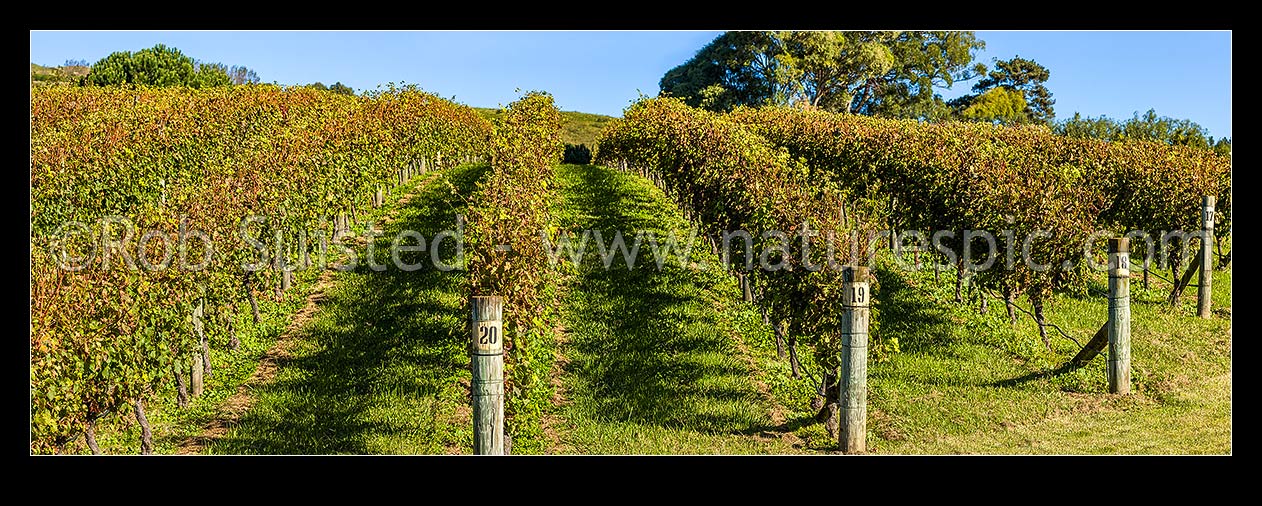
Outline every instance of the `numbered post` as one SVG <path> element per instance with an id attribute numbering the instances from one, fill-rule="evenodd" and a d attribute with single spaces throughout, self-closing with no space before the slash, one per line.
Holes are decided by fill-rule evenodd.
<path id="1" fill-rule="evenodd" d="M 471 342 L 470 347 L 472 375 L 471 389 L 472 393 L 475 455 L 504 455 L 504 371 L 502 313 L 502 298 L 498 296 L 474 296 L 470 298 L 471 314 Z"/>
<path id="2" fill-rule="evenodd" d="M 842 367 L 839 397 L 840 415 L 839 445 L 845 454 L 865 453 L 866 449 L 866 386 L 870 293 L 868 267 L 846 267 L 843 274 L 842 356 L 841 361 Z"/>
<path id="3" fill-rule="evenodd" d="M 1130 390 L 1130 323 L 1129 290 L 1129 240 L 1123 237 L 1110 239 L 1108 244 L 1109 260 L 1108 348 L 1108 360 L 1107 373 L 1110 392 L 1117 394 L 1128 394 Z"/>
<path id="4" fill-rule="evenodd" d="M 1212 285 L 1213 259 L 1211 247 L 1214 236 L 1214 209 L 1216 196 L 1203 196 L 1202 225 L 1203 223 L 1200 253 L 1201 266 L 1200 271 L 1198 293 L 1198 316 L 1202 318 L 1210 318 L 1212 306 Z"/>

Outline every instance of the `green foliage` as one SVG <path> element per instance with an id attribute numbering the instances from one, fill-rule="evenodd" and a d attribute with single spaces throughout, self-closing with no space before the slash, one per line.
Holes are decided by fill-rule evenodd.
<path id="1" fill-rule="evenodd" d="M 197 88 L 204 88 L 230 85 L 235 84 L 227 66 L 217 63 L 199 63 L 195 63 L 196 73 L 192 87 Z"/>
<path id="2" fill-rule="evenodd" d="M 566 143 L 564 146 L 564 151 L 562 163 L 571 164 L 587 164 L 591 163 L 592 154 L 590 149 L 584 144 L 575 145 Z"/>
<path id="3" fill-rule="evenodd" d="M 351 96 L 355 95 L 354 90 L 350 87 L 343 84 L 339 82 L 334 83 L 333 85 L 329 86 L 328 90 L 334 93 Z"/>
<path id="4" fill-rule="evenodd" d="M 1126 216 L 1115 220 L 1132 227 L 1150 230 L 1199 230 L 1198 216 L 1192 209 L 1199 209 L 1201 195 L 1216 194 L 1215 235 L 1220 238 L 1227 236 L 1231 229 L 1231 142 L 1229 138 L 1214 139 L 1203 127 L 1189 120 L 1157 116 L 1154 109 L 1123 122 L 1104 117 L 1084 118 L 1078 112 L 1071 118 L 1054 125 L 1053 132 L 1073 138 L 1084 139 L 1099 139 L 1131 147 L 1115 146 L 1110 150 L 1121 157 L 1117 163 L 1136 163 L 1126 172 L 1127 177 L 1114 183 L 1114 192 L 1120 199 L 1112 216 Z M 1154 143 L 1170 146 L 1171 168 L 1145 161 L 1135 162 L 1132 157 L 1138 157 L 1142 160 L 1153 160 Z M 1129 154 L 1138 146 L 1148 146 L 1140 149 L 1148 153 L 1140 155 Z"/>
<path id="5" fill-rule="evenodd" d="M 1211 149 L 1222 156 L 1231 156 L 1231 142 L 1229 138 L 1221 138 L 1216 141 L 1202 126 L 1187 119 L 1176 119 L 1168 117 L 1158 117 L 1154 110 L 1150 110 L 1141 116 L 1137 111 L 1130 120 L 1122 121 L 1102 116 L 1097 118 L 1084 117 L 1079 113 L 1053 126 L 1053 132 L 1071 137 L 1104 139 L 1110 141 L 1139 140 L 1159 142 L 1171 145 Z"/>
<path id="6" fill-rule="evenodd" d="M 853 252 L 855 263 L 866 257 L 870 245 L 863 238 L 874 229 L 873 210 L 863 202 L 855 202 L 826 179 L 811 176 L 806 168 L 753 132 L 723 116 L 689 107 L 677 98 L 644 99 L 628 108 L 623 119 L 615 122 L 601 135 L 595 162 L 658 177 L 666 193 L 690 216 L 694 216 L 699 234 L 721 243 L 725 231 L 745 230 L 752 236 L 752 248 L 744 251 L 738 238 L 732 261 L 744 270 L 739 258 L 766 258 L 769 269 L 755 268 L 747 273 L 760 295 L 758 299 L 776 322 L 787 322 L 789 331 L 816 349 L 824 368 L 836 368 L 840 350 L 842 275 L 838 265 L 846 262 L 846 252 Z M 830 237 L 837 254 L 831 267 L 821 240 L 812 241 L 816 247 L 804 246 L 803 226 L 823 237 Z M 775 230 L 788 236 L 783 241 L 770 234 Z M 824 267 L 811 269 L 805 262 Z"/>
<path id="7" fill-rule="evenodd" d="M 681 97 L 688 105 L 714 111 L 727 111 L 737 106 L 784 105 L 796 103 L 832 110 L 872 115 L 937 119 L 945 116 L 947 108 L 933 87 L 952 85 L 955 80 L 971 78 L 970 64 L 974 51 L 985 46 L 972 32 L 873 31 L 821 32 L 782 31 L 778 32 L 727 32 L 704 47 L 689 61 L 667 72 L 659 84 L 663 95 Z"/>
<path id="8" fill-rule="evenodd" d="M 972 99 L 966 107 L 959 112 L 960 117 L 967 120 L 991 122 L 1005 124 L 1019 124 L 1025 122 L 1028 117 L 1026 110 L 1027 106 L 1024 96 L 1021 92 L 1000 87 L 991 89 Z"/>
<path id="9" fill-rule="evenodd" d="M 1043 85 L 1050 77 L 1050 72 L 1046 68 L 1034 61 L 1017 56 L 1009 60 L 997 61 L 994 69 L 972 87 L 975 93 L 951 102 L 965 119 L 979 119 L 989 121 L 1000 117 L 983 115 L 979 118 L 965 114 L 977 101 L 983 101 L 997 89 L 1002 89 L 1012 92 L 1019 92 L 1022 96 L 1022 113 L 1019 119 L 1015 114 L 1001 122 L 1009 124 L 1023 122 L 1029 122 L 1050 124 L 1055 115 L 1053 106 L 1055 102 L 1051 97 L 1051 92 Z"/>
<path id="10" fill-rule="evenodd" d="M 609 116 L 572 111 L 560 111 L 562 122 L 562 142 L 566 144 L 594 146 L 598 135 L 607 123 L 615 118 Z M 483 108 L 474 108 L 487 120 L 494 121 L 503 114 L 503 109 Z"/>
<path id="11" fill-rule="evenodd" d="M 787 31 L 774 34 L 780 42 L 781 51 L 776 57 L 783 70 L 782 75 L 787 82 L 792 102 L 799 102 L 832 110 L 852 110 L 853 94 L 850 87 L 857 83 L 864 83 L 890 71 L 897 63 L 887 43 L 893 38 L 893 32 L 878 32 L 864 36 L 839 32 Z"/>
<path id="12" fill-rule="evenodd" d="M 275 266 L 243 276 L 242 265 L 256 261 L 256 251 L 238 232 L 243 217 L 257 214 L 266 218 L 251 231 L 257 237 L 279 235 L 292 246 L 300 236 L 330 235 L 330 214 L 368 208 L 374 190 L 393 181 L 398 167 L 443 153 L 448 161 L 483 152 L 491 127 L 473 111 L 410 88 L 386 90 L 371 97 L 347 97 L 305 89 L 253 85 L 205 89 L 39 88 L 32 93 L 31 249 L 32 323 L 31 343 L 32 451 L 43 454 L 82 430 L 86 421 L 148 396 L 170 381 L 173 365 L 186 362 L 197 349 L 188 321 L 193 301 L 205 294 L 209 315 L 239 307 L 248 291 L 279 281 Z M 167 240 L 143 242 L 137 234 L 119 240 L 134 259 L 143 254 L 153 263 L 161 260 L 163 246 L 176 243 L 185 225 L 207 234 L 215 247 L 204 270 L 127 269 L 115 254 L 108 266 L 99 255 L 91 256 L 81 271 L 57 269 L 55 252 L 64 244 L 78 257 L 87 244 L 60 235 L 57 228 L 71 220 L 90 224 L 107 215 L 119 215 Z M 319 240 L 286 251 L 286 263 L 298 263 L 302 253 L 318 254 Z M 201 247 L 193 240 L 189 264 L 199 263 Z M 208 323 L 211 333 L 223 330 Z"/>
<path id="13" fill-rule="evenodd" d="M 549 209 L 556 196 L 552 181 L 553 167 L 560 161 L 563 149 L 560 138 L 561 116 L 549 94 L 532 91 L 508 106 L 496 121 L 491 146 L 491 171 L 480 184 L 474 205 L 470 208 L 466 239 L 470 291 L 471 295 L 497 295 L 503 297 L 505 327 L 507 415 L 512 422 L 508 426 L 517 452 L 535 452 L 542 448 L 542 412 L 550 404 L 551 392 L 549 373 L 553 363 L 553 336 L 556 320 L 556 288 L 560 273 L 551 263 L 540 236 L 541 232 L 555 238 L 555 229 Z"/>
<path id="14" fill-rule="evenodd" d="M 1056 136 L 1041 126 L 1007 127 L 976 123 L 923 124 L 905 120 L 889 120 L 787 108 L 738 109 L 731 116 L 810 165 L 810 172 L 868 198 L 878 200 L 884 195 L 898 198 L 893 218 L 907 228 L 924 231 L 955 230 L 956 240 L 942 242 L 961 259 L 964 243 L 960 240 L 964 230 L 986 230 L 997 235 L 999 251 L 1019 253 L 1029 237 L 1040 230 L 1051 232 L 1050 238 L 1032 240 L 1031 259 L 1052 268 L 1041 272 L 1019 261 L 1011 268 L 995 268 L 977 274 L 978 283 L 1008 293 L 1025 293 L 1036 301 L 1080 278 L 1084 262 L 1083 243 L 1094 230 L 1129 231 L 1197 230 L 1201 195 L 1219 195 L 1230 161 L 1210 152 L 1143 142 L 1109 143 Z M 1003 230 L 1012 230 L 1012 238 L 1001 237 Z"/>
<path id="15" fill-rule="evenodd" d="M 667 72 L 658 83 L 662 94 L 681 98 L 689 105 L 722 112 L 742 104 L 782 103 L 789 99 L 775 58 L 777 42 L 771 32 L 730 31 L 721 35 L 698 51 L 693 58 Z"/>
<path id="16" fill-rule="evenodd" d="M 153 47 L 135 52 L 121 51 L 112 53 L 91 66 L 90 72 L 82 78 L 82 84 L 96 86 L 139 85 L 153 87 L 166 87 L 179 86 L 195 88 L 206 88 L 238 84 L 256 84 L 260 80 L 255 72 L 243 66 L 230 67 L 221 63 L 199 62 L 185 55 L 177 49 L 158 44 Z"/>
<path id="17" fill-rule="evenodd" d="M 902 31 L 886 43 L 896 63 L 889 72 L 867 80 L 855 88 L 855 95 L 850 112 L 871 116 L 936 120 L 944 116 L 945 108 L 940 96 L 933 89 L 952 86 L 955 82 L 974 78 L 977 70 L 971 65 L 976 51 L 984 48 L 985 44 L 971 31 Z M 872 32 L 876 38 L 882 32 Z"/>
<path id="18" fill-rule="evenodd" d="M 339 82 L 337 82 L 332 85 L 327 86 L 320 82 L 316 82 L 311 84 L 305 85 L 305 87 L 319 90 L 332 92 L 340 95 L 355 96 L 355 93 L 353 89 Z"/>
<path id="19" fill-rule="evenodd" d="M 159 44 L 153 47 L 135 52 L 121 51 L 112 53 L 94 64 L 90 72 L 85 78 L 84 84 L 98 86 L 116 86 L 126 84 L 159 87 L 184 86 L 196 88 L 219 86 L 230 84 L 230 80 L 222 67 L 217 65 L 197 65 L 193 59 L 183 54 L 178 49 Z"/>

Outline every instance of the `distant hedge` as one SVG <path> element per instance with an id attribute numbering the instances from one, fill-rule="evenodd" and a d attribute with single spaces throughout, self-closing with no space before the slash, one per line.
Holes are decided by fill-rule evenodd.
<path id="1" fill-rule="evenodd" d="M 566 143 L 564 148 L 563 163 L 570 164 L 590 164 L 592 159 L 592 151 L 584 144 L 575 145 Z"/>

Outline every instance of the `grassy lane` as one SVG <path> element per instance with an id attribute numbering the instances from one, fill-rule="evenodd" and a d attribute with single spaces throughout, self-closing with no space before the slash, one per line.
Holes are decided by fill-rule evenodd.
<path id="1" fill-rule="evenodd" d="M 191 398 L 188 407 L 178 408 L 172 380 L 146 401 L 147 417 L 151 425 L 156 454 L 201 453 L 209 435 L 231 422 L 229 416 L 248 406 L 255 377 L 268 377 L 272 355 L 279 349 L 278 340 L 293 330 L 300 329 L 309 309 L 315 309 L 312 299 L 319 300 L 322 290 L 341 278 L 334 273 L 313 268 L 294 271 L 292 288 L 277 297 L 271 286 L 257 289 L 260 323 L 253 323 L 248 303 L 242 301 L 232 317 L 240 348 L 228 350 L 228 337 L 222 328 L 210 326 L 208 336 L 213 373 L 205 379 L 205 391 L 202 396 Z M 139 430 L 132 411 L 127 409 L 98 420 L 97 434 L 98 442 L 104 454 L 134 454 L 139 452 Z M 405 195 L 415 192 L 423 177 L 391 190 L 385 207 L 372 211 L 371 216 L 379 217 L 401 212 L 408 205 L 402 200 Z M 81 437 L 70 441 L 65 449 L 67 453 L 90 454 Z"/>
<path id="2" fill-rule="evenodd" d="M 578 273 L 572 278 L 564 299 L 564 321 L 568 333 L 559 351 L 566 365 L 561 374 L 563 404 L 555 427 L 561 442 L 553 452 L 593 454 L 729 454 L 794 452 L 795 437 L 777 432 L 784 422 L 781 408 L 772 399 L 768 385 L 781 370 L 763 369 L 770 340 L 753 310 L 740 301 L 734 281 L 713 267 L 718 261 L 699 241 L 691 253 L 691 262 L 708 263 L 712 268 L 682 267 L 671 258 L 659 272 L 646 240 L 634 270 L 628 270 L 620 255 L 614 258 L 611 270 L 604 269 L 593 238 Z M 558 172 L 563 201 L 557 213 L 563 230 L 600 229 L 607 245 L 618 230 L 626 234 L 629 248 L 636 229 L 664 235 L 670 230 L 686 230 L 684 221 L 663 194 L 644 179 L 597 166 L 562 165 Z"/>
<path id="3" fill-rule="evenodd" d="M 1172 309 L 1163 301 L 1167 284 L 1146 292 L 1137 278 L 1132 284 L 1132 396 L 1120 397 L 1107 394 L 1104 355 L 1077 371 L 1053 373 L 1078 351 L 1078 346 L 1051 329 L 1053 352 L 1045 351 L 1031 318 L 1019 313 L 1020 323 L 1010 326 L 1001 301 L 992 301 L 987 315 L 980 314 L 977 302 L 954 304 L 950 274 L 935 283 L 932 272 L 896 272 L 888 268 L 877 271 L 884 284 L 876 294 L 886 335 L 897 336 L 903 349 L 888 361 L 870 366 L 869 399 L 869 448 L 878 453 L 1062 453 L 1071 454 L 1158 453 L 1191 454 L 1231 452 L 1230 271 L 1215 273 L 1215 317 L 1206 321 L 1195 317 L 1195 288 L 1183 298 L 1180 308 Z M 1106 318 L 1106 278 L 1100 272 L 1081 294 L 1057 294 L 1048 307 L 1050 320 L 1084 343 Z"/>
<path id="4" fill-rule="evenodd" d="M 1052 331 L 1052 351 L 1045 350 L 1032 319 L 1018 312 L 1018 324 L 1009 324 L 1002 302 L 993 299 L 984 315 L 974 294 L 964 303 L 953 302 L 953 275 L 897 270 L 886 257 L 877 264 L 880 333 L 899 340 L 901 351 L 870 365 L 868 443 L 872 453 L 1058 453 L 1081 454 L 1146 453 L 1202 454 L 1231 452 L 1231 271 L 1215 272 L 1214 319 L 1195 319 L 1195 288 L 1189 290 L 1174 310 L 1163 301 L 1168 285 L 1154 279 L 1151 292 L 1137 279 L 1132 284 L 1133 395 L 1122 397 L 1107 394 L 1103 355 L 1084 368 L 1067 372 L 1055 371 L 1078 351 L 1078 345 Z M 567 342 L 561 346 L 563 398 L 558 453 L 768 453 L 836 450 L 836 441 L 809 417 L 810 381 L 790 379 L 785 362 L 775 359 L 771 335 L 749 305 L 740 302 L 733 282 L 713 269 L 684 268 L 670 262 L 659 272 L 645 243 L 637 270 L 627 270 L 617 255 L 611 270 L 604 270 L 593 243 L 565 298 Z M 607 244 L 615 231 L 682 229 L 685 225 L 662 194 L 640 178 L 597 167 L 565 166 L 558 172 L 565 200 L 558 213 L 565 229 L 601 228 Z M 1084 343 L 1106 318 L 1106 278 L 1099 272 L 1079 293 L 1057 293 L 1048 304 L 1048 318 Z M 694 249 L 691 262 L 715 263 L 707 248 Z M 806 370 L 818 372 L 808 349 L 800 349 Z"/>
<path id="5" fill-rule="evenodd" d="M 210 453 L 249 454 L 374 454 L 469 453 L 473 444 L 467 396 L 468 360 L 464 345 L 464 276 L 462 271 L 439 272 L 426 260 L 422 269 L 408 273 L 395 268 L 383 251 L 399 230 L 417 230 L 429 243 L 437 232 L 452 228 L 465 196 L 470 192 L 484 168 L 467 166 L 447 171 L 418 189 L 411 201 L 403 205 L 395 221 L 380 226 L 386 237 L 376 240 L 377 262 L 391 265 L 383 272 L 372 271 L 361 253 L 361 264 L 353 271 L 333 274 L 334 283 L 293 342 L 277 360 L 276 376 L 253 391 L 253 406 L 222 436 L 207 446 Z M 440 258 L 450 263 L 454 256 L 453 240 L 443 243 Z M 430 256 L 430 249 L 403 257 L 411 263 Z"/>

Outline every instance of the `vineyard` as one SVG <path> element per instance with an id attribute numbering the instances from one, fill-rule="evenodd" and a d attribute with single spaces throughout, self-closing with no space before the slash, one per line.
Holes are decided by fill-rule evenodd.
<path id="1" fill-rule="evenodd" d="M 505 453 L 1218 453 L 1230 450 L 1231 257 L 1204 255 L 1231 245 L 1231 159 L 1206 149 L 1064 137 L 1041 127 L 949 122 L 930 124 L 782 106 L 707 112 L 673 98 L 643 98 L 601 125 L 589 165 L 561 164 L 574 130 L 546 93 L 532 92 L 494 113 L 461 105 L 408 86 L 349 97 L 310 88 L 248 85 L 212 89 L 39 87 L 31 91 L 31 453 L 448 453 L 483 453 L 481 395 L 500 395 Z M 1128 394 L 1110 394 L 1101 346 L 1115 308 L 1117 260 L 1105 250 L 1106 238 L 1131 237 Z M 470 304 L 474 297 L 502 300 L 502 319 L 488 323 L 502 340 L 502 376 L 482 377 L 470 338 Z M 1198 319 L 1183 293 L 1199 268 L 1198 304 L 1213 312 Z M 987 240 L 975 231 L 991 231 L 996 255 L 980 258 Z M 1155 434 L 1146 442 L 1129 440 L 1127 430 Z"/>

